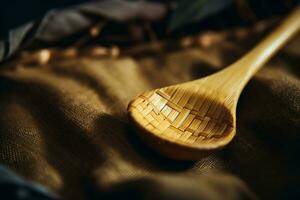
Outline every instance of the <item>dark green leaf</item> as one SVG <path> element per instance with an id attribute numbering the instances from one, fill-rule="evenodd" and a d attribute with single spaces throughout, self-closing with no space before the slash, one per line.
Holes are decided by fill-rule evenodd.
<path id="1" fill-rule="evenodd" d="M 205 17 L 210 16 L 225 8 L 232 3 L 233 0 L 179 0 L 176 8 L 174 12 L 171 17 L 171 20 L 168 27 L 169 31 L 173 31 L 183 26 L 193 22 L 200 21 L 205 18 Z"/>

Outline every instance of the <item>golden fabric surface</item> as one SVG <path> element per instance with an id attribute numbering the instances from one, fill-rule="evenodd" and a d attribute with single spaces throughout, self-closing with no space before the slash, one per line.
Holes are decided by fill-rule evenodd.
<path id="1" fill-rule="evenodd" d="M 0 72 L 0 162 L 27 178 L 39 182 L 66 199 L 87 199 L 86 185 L 92 185 L 103 199 L 123 198 L 140 199 L 253 199 L 257 198 L 268 199 L 295 197 L 299 176 L 300 95 L 300 37 L 294 40 L 257 74 L 246 87 L 240 99 L 238 106 L 237 125 L 238 129 L 236 137 L 227 147 L 196 162 L 173 161 L 159 155 L 144 145 L 136 135 L 127 118 L 126 107 L 132 98 L 144 91 L 159 87 L 196 79 L 225 67 L 244 53 L 257 39 L 249 37 L 242 41 L 227 40 L 210 47 L 194 47 L 137 56 L 125 56 L 118 58 L 77 58 L 54 62 L 44 66 L 21 65 L 14 67 L 2 66 Z"/>

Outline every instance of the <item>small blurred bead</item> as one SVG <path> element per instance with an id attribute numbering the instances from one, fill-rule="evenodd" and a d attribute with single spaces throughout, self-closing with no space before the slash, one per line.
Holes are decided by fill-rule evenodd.
<path id="1" fill-rule="evenodd" d="M 115 58 L 119 56 L 120 55 L 120 51 L 119 47 L 115 46 L 113 46 L 112 48 L 111 46 L 110 52 L 112 57 Z"/>
<path id="2" fill-rule="evenodd" d="M 194 42 L 192 37 L 187 37 L 183 38 L 180 42 L 180 45 L 183 47 L 189 47 L 193 45 L 193 41 Z"/>
<path id="3" fill-rule="evenodd" d="M 98 46 L 99 47 L 93 47 L 89 49 L 88 48 L 87 54 L 88 52 L 88 56 L 97 57 L 107 56 L 109 53 L 107 48 L 102 47 Z"/>
<path id="4" fill-rule="evenodd" d="M 197 43 L 202 46 L 205 47 L 209 47 L 214 44 L 216 44 L 224 40 L 227 36 L 227 34 L 223 33 L 219 33 L 210 32 L 203 34 L 198 37 Z"/>
<path id="5" fill-rule="evenodd" d="M 45 49 L 41 50 L 40 50 L 37 55 L 37 61 L 38 63 L 43 65 L 48 63 L 51 57 L 51 52 L 49 50 Z"/>
<path id="6" fill-rule="evenodd" d="M 93 26 L 95 27 L 91 27 L 89 31 L 90 35 L 93 37 L 97 37 L 98 36 L 100 32 L 100 28 L 97 26 Z"/>
<path id="7" fill-rule="evenodd" d="M 208 35 L 202 35 L 202 36 L 198 38 L 198 42 L 201 46 L 206 47 L 207 47 L 211 46 L 212 42 L 212 38 Z"/>
<path id="8" fill-rule="evenodd" d="M 66 58 L 74 58 L 78 56 L 78 50 L 75 48 L 69 48 L 67 49 L 62 51 L 61 53 L 61 57 Z"/>

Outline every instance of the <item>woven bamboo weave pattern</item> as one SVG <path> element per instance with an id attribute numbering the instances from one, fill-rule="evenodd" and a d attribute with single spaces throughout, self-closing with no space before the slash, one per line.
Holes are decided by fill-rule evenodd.
<path id="1" fill-rule="evenodd" d="M 211 101 L 204 98 L 200 98 L 194 94 L 191 90 L 199 90 L 198 87 L 186 89 L 176 88 L 171 88 L 162 89 L 140 95 L 132 104 L 132 113 L 142 119 L 143 122 L 146 129 L 153 131 L 159 136 L 167 139 L 172 138 L 171 140 L 176 142 L 193 144 L 209 142 L 213 140 L 217 140 L 226 135 L 233 127 L 230 119 L 229 121 L 227 111 L 219 108 L 223 107 L 222 104 Z"/>

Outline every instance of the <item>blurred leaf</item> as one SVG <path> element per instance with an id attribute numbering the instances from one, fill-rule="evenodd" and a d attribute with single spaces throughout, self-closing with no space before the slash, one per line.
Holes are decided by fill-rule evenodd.
<path id="1" fill-rule="evenodd" d="M 83 2 L 83 4 L 76 5 L 62 9 L 53 9 L 48 11 L 41 19 L 30 21 L 19 27 L 5 26 L 10 28 L 6 30 L 1 29 L 4 21 L 2 20 L 1 16 L 6 16 L 7 19 L 14 16 L 14 9 L 24 5 L 21 1 L 17 5 L 11 6 L 11 12 L 1 13 L 2 9 L 0 5 L 0 62 L 10 57 L 26 43 L 27 47 L 36 42 L 54 43 L 59 41 L 86 29 L 99 21 L 99 16 L 112 21 L 125 22 L 139 19 L 151 21 L 159 21 L 166 15 L 167 9 L 165 4 L 157 2 L 120 0 L 99 0 L 95 1 L 77 0 L 65 0 L 68 2 Z M 43 0 L 48 9 L 55 7 L 57 0 Z M 34 5 L 35 0 L 29 0 L 28 6 L 24 8 L 28 10 Z M 43 8 L 43 3 L 34 8 L 38 10 L 40 6 Z M 23 12 L 18 18 L 26 17 Z M 8 37 L 2 37 L 1 32 L 4 36 L 8 35 Z M 20 22 L 25 22 L 21 20 Z"/>
<path id="2" fill-rule="evenodd" d="M 103 16 L 103 17 L 117 21 L 121 21 L 122 22 L 134 19 L 144 19 L 153 21 L 157 21 L 161 19 L 165 16 L 166 12 L 166 8 L 165 4 L 157 2 L 138 1 L 120 0 L 104 0 L 100 1 L 96 1 L 92 3 L 89 2 L 80 6 L 80 10 L 90 14 Z"/>
<path id="3" fill-rule="evenodd" d="M 193 22 L 200 21 L 208 16 L 210 16 L 222 10 L 231 4 L 233 0 L 179 0 L 176 8 L 173 14 L 172 14 L 168 29 L 169 31 L 173 31 L 183 26 Z"/>

